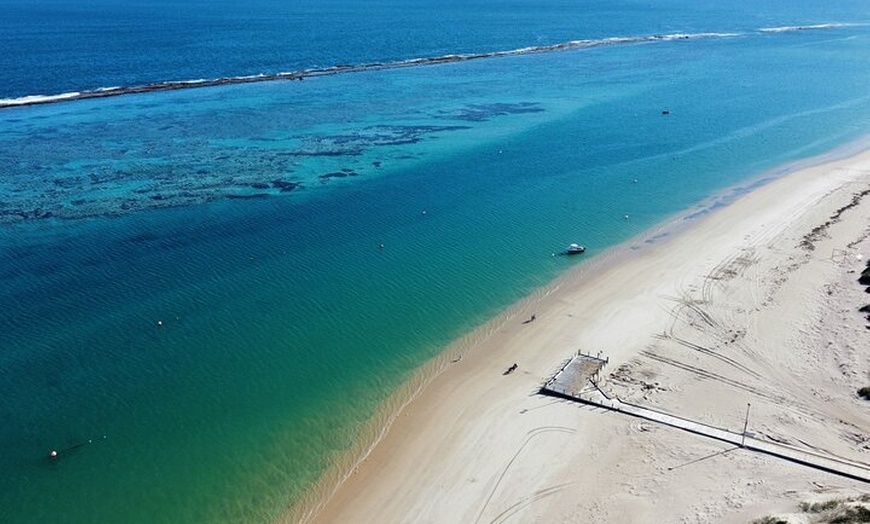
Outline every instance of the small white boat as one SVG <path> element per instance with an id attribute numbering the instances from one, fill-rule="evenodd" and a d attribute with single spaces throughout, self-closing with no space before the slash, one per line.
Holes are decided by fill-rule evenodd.
<path id="1" fill-rule="evenodd" d="M 586 251 L 586 247 L 575 243 L 571 243 L 568 248 L 566 252 L 568 255 L 581 254 Z"/>

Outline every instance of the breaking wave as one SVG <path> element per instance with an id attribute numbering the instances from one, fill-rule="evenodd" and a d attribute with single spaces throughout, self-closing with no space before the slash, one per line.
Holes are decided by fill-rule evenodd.
<path id="1" fill-rule="evenodd" d="M 798 26 L 787 26 L 763 28 L 759 29 L 759 32 L 766 33 L 775 33 L 790 32 L 808 30 L 833 29 L 847 27 L 851 27 L 857 24 L 831 23 L 825 24 L 806 25 Z"/>
<path id="2" fill-rule="evenodd" d="M 0 109 L 77 100 L 111 97 L 130 94 L 154 92 L 282 80 L 301 80 L 312 77 L 349 73 L 423 66 L 511 56 L 528 55 L 608 46 L 689 40 L 725 38 L 743 36 L 747 33 L 702 32 L 626 37 L 613 37 L 600 39 L 576 40 L 550 45 L 526 47 L 511 50 L 469 54 L 449 54 L 436 57 L 418 58 L 392 62 L 351 65 L 337 65 L 328 67 L 305 69 L 297 71 L 206 79 L 171 81 L 130 86 L 107 87 L 52 95 L 32 95 L 9 99 L 0 99 Z M 756 31 L 762 33 L 775 33 L 813 29 L 831 29 L 851 26 L 855 24 L 825 24 L 763 28 Z"/>

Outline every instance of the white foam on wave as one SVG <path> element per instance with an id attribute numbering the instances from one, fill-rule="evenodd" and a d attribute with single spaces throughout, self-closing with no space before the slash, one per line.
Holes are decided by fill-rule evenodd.
<path id="1" fill-rule="evenodd" d="M 803 25 L 797 26 L 787 26 L 763 28 L 759 29 L 759 32 L 766 33 L 774 33 L 789 32 L 807 30 L 834 29 L 837 28 L 850 27 L 854 24 L 838 23 L 826 23 L 824 24 Z"/>
<path id="2" fill-rule="evenodd" d="M 700 39 L 705 38 L 730 38 L 742 36 L 742 33 L 725 32 L 704 32 L 702 33 L 676 33 L 663 35 L 662 38 L 668 40 Z"/>
<path id="3" fill-rule="evenodd" d="M 517 54 L 527 53 L 531 53 L 541 49 L 541 47 L 539 46 L 531 46 L 527 47 L 521 48 L 512 51 Z"/>
<path id="4" fill-rule="evenodd" d="M 12 99 L 0 100 L 0 108 L 6 107 L 41 104 L 69 100 L 92 98 L 183 88 L 201 87 L 284 79 L 296 79 L 308 76 L 317 76 L 378 69 L 388 69 L 500 57 L 534 54 L 605 46 L 685 39 L 710 38 L 738 36 L 734 33 L 676 33 L 665 35 L 637 36 L 621 36 L 598 39 L 576 40 L 549 45 L 525 47 L 511 50 L 471 54 L 450 54 L 434 57 L 419 57 L 395 62 L 349 65 L 345 64 L 310 68 L 295 72 L 284 72 L 276 74 L 259 74 L 211 79 L 204 78 L 185 80 L 166 81 L 152 84 L 124 87 L 119 86 L 100 88 L 94 90 L 49 96 L 36 95 Z"/>
<path id="5" fill-rule="evenodd" d="M 31 95 L 10 99 L 0 99 L 0 107 L 10 107 L 36 104 L 56 102 L 71 99 L 75 99 L 81 96 L 81 92 L 70 92 L 54 95 Z"/>
<path id="6" fill-rule="evenodd" d="M 416 58 L 384 63 L 379 62 L 353 65 L 343 64 L 323 67 L 315 66 L 294 72 L 268 73 L 212 79 L 179 80 L 125 87 L 120 86 L 100 88 L 94 90 L 47 96 L 35 95 L 11 99 L 0 99 L 0 108 L 48 103 L 80 99 L 94 98 L 155 91 L 277 80 L 294 80 L 309 77 L 376 70 L 390 69 L 511 56 L 536 54 L 617 45 L 624 45 L 685 40 L 728 38 L 743 36 L 747 33 L 725 32 L 703 32 L 699 33 L 676 33 L 639 36 L 619 36 L 596 39 L 575 40 L 549 45 L 523 47 L 511 50 L 466 54 L 446 54 L 441 56 Z M 829 29 L 863 24 L 826 23 L 812 25 L 760 28 L 756 33 L 778 33 L 811 29 Z"/>
<path id="7" fill-rule="evenodd" d="M 661 35 L 639 36 L 624 36 L 595 39 L 574 40 L 551 45 L 527 47 L 506 51 L 494 52 L 482 55 L 463 55 L 470 58 L 485 57 L 492 57 L 531 54 L 605 46 L 614 45 L 642 43 L 649 42 L 683 40 L 709 38 L 724 38 L 741 36 L 741 33 L 718 33 L 708 32 L 706 33 L 678 33 Z"/>

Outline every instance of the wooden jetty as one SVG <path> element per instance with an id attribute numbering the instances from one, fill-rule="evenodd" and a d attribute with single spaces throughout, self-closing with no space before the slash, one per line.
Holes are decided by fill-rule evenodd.
<path id="1" fill-rule="evenodd" d="M 852 479 L 870 483 L 870 465 L 836 456 L 807 450 L 780 443 L 759 439 L 745 431 L 741 433 L 715 427 L 661 411 L 625 402 L 609 397 L 597 387 L 595 379 L 598 373 L 609 360 L 579 353 L 566 363 L 555 376 L 546 382 L 539 392 L 543 394 L 578 402 L 633 416 L 732 444 L 747 450 L 758 452 Z"/>
<path id="2" fill-rule="evenodd" d="M 600 370 L 610 361 L 578 351 L 575 356 L 568 360 L 552 378 L 546 382 L 542 389 L 542 392 L 573 399 L 585 391 L 597 390 L 594 385 Z"/>

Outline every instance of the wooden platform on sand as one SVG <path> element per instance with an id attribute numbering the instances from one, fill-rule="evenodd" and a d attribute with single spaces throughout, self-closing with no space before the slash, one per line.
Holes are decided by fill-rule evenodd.
<path id="1" fill-rule="evenodd" d="M 541 389 L 539 393 L 591 405 L 651 421 L 732 444 L 736 447 L 762 453 L 855 480 L 870 483 L 870 465 L 841 457 L 808 450 L 780 443 L 760 439 L 745 431 L 741 433 L 711 426 L 672 414 L 622 401 L 608 396 L 596 386 L 598 373 L 609 360 L 577 352 Z"/>
<path id="2" fill-rule="evenodd" d="M 558 372 L 542 386 L 542 392 L 575 398 L 590 388 L 594 389 L 593 381 L 597 378 L 599 371 L 608 363 L 608 359 L 604 359 L 577 351 L 576 355 L 566 362 Z"/>

